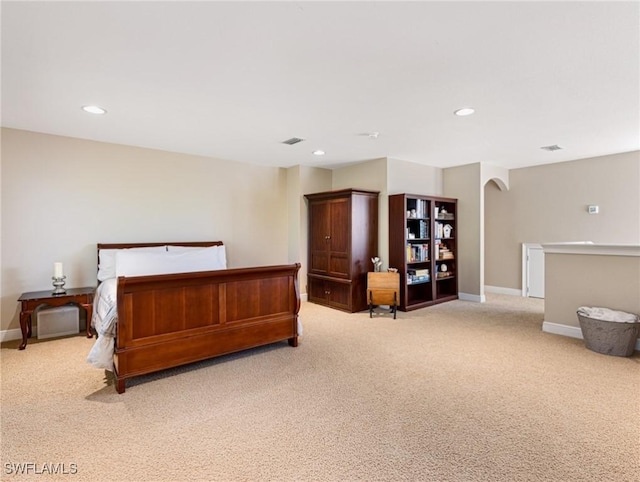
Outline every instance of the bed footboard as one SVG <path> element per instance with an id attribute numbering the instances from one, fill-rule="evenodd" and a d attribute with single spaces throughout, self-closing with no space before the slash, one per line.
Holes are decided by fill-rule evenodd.
<path id="1" fill-rule="evenodd" d="M 297 323 L 300 306 L 300 297 L 297 275 L 301 264 L 295 264 L 189 273 L 126 278 L 118 277 L 118 319 L 114 363 L 117 392 L 123 393 L 128 378 L 284 340 L 294 347 L 298 345 Z"/>

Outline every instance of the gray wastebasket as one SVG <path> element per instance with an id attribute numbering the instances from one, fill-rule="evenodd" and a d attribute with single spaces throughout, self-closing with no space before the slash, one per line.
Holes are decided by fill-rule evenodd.
<path id="1" fill-rule="evenodd" d="M 640 323 L 637 315 L 603 308 L 596 308 L 580 307 L 577 313 L 586 348 L 598 353 L 616 356 L 629 356 L 633 354 L 640 329 Z M 619 318 L 612 322 L 612 316 Z"/>

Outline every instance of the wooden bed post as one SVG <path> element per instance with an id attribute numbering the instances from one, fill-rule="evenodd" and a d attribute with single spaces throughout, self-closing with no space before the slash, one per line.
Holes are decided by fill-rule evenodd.
<path id="1" fill-rule="evenodd" d="M 115 381 L 117 393 L 121 394 L 125 392 L 126 386 L 126 380 L 122 378 L 116 378 L 116 383 Z"/>

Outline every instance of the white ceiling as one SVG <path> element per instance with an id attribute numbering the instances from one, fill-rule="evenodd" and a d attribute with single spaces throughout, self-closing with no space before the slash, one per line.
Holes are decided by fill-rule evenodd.
<path id="1" fill-rule="evenodd" d="M 35 2 L 2 2 L 2 126 L 280 167 L 299 165 L 334 167 L 384 156 L 441 167 L 481 162 L 512 168 L 576 159 L 640 149 L 640 2 L 629 2 Z M 82 112 L 81 105 L 98 103 L 109 111 L 101 118 Z M 477 113 L 468 117 L 454 117 L 453 110 L 472 105 Z M 306 141 L 290 147 L 281 141 L 298 136 Z M 557 143 L 565 149 L 550 153 L 539 148 Z M 322 158 L 310 154 L 317 148 L 327 152 Z M 377 140 L 364 134 L 379 131 Z"/>

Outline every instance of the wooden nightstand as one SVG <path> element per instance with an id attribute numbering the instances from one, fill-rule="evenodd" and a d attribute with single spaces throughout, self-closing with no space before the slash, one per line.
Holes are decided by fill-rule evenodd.
<path id="1" fill-rule="evenodd" d="M 20 322 L 22 334 L 22 342 L 18 349 L 23 351 L 26 347 L 28 338 L 32 337 L 32 315 L 37 309 L 45 307 L 57 307 L 69 304 L 74 304 L 85 309 L 86 313 L 86 325 L 87 338 L 92 338 L 91 327 L 91 320 L 93 308 L 94 287 L 84 287 L 67 289 L 65 294 L 53 295 L 51 291 L 44 291 L 23 293 L 18 300 L 21 304 Z"/>

